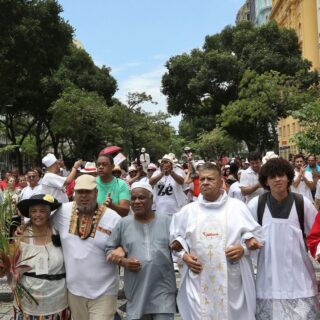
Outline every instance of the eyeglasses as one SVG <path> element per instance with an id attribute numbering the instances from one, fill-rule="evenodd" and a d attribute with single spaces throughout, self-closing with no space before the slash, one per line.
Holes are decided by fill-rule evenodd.
<path id="1" fill-rule="evenodd" d="M 153 172 L 157 170 L 155 169 L 149 169 L 146 171 L 151 172 Z"/>
<path id="2" fill-rule="evenodd" d="M 103 167 L 112 166 L 112 164 L 104 162 L 100 162 L 96 164 L 98 168 L 99 167 L 102 166 Z"/>

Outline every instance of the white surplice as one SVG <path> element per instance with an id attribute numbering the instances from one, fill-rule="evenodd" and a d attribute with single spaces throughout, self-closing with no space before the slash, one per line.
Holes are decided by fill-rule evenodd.
<path id="1" fill-rule="evenodd" d="M 171 226 L 171 241 L 178 240 L 182 245 L 185 251 L 196 255 L 203 265 L 203 271 L 197 275 L 184 266 L 180 288 L 177 299 L 179 310 L 183 320 L 213 319 L 248 320 L 255 319 L 255 308 L 256 302 L 255 287 L 252 266 L 249 251 L 245 248 L 245 255 L 237 262 L 227 261 L 224 250 L 232 245 L 241 244 L 246 240 L 252 237 L 254 231 L 256 239 L 260 227 L 254 220 L 244 203 L 236 199 L 229 198 L 225 192 L 216 202 L 207 202 L 200 194 L 198 202 L 190 203 L 174 216 Z"/>
<path id="2" fill-rule="evenodd" d="M 257 271 L 256 289 L 258 302 L 257 315 L 257 319 L 272 319 L 276 320 L 299 319 L 310 319 L 314 320 L 320 317 L 317 299 L 312 299 L 318 294 L 317 285 L 315 272 L 311 261 L 305 247 L 296 207 L 293 202 L 290 213 L 287 219 L 273 218 L 267 204 L 266 204 L 262 222 L 262 227 L 261 232 L 265 240 L 264 247 L 259 251 Z M 308 234 L 314 222 L 317 211 L 311 202 L 304 196 L 304 223 L 305 233 Z M 255 220 L 257 219 L 258 196 L 249 202 L 248 206 Z"/>

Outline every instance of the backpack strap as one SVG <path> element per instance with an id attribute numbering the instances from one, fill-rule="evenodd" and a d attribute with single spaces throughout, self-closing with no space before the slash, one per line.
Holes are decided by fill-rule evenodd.
<path id="1" fill-rule="evenodd" d="M 304 227 L 304 200 L 302 195 L 293 192 L 292 194 L 293 194 L 295 204 L 299 221 L 300 227 L 302 231 L 303 236 L 304 240 L 306 237 Z"/>
<path id="2" fill-rule="evenodd" d="M 261 226 L 262 224 L 262 222 L 264 213 L 267 200 L 267 198 L 268 192 L 265 193 L 259 196 L 258 201 L 257 214 L 258 222 Z"/>

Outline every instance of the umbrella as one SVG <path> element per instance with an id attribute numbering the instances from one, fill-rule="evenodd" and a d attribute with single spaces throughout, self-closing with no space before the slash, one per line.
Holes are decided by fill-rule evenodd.
<path id="1" fill-rule="evenodd" d="M 112 154 L 117 152 L 121 150 L 122 150 L 122 148 L 117 146 L 110 146 L 108 147 L 107 147 L 100 151 L 99 155 L 106 154 Z"/>

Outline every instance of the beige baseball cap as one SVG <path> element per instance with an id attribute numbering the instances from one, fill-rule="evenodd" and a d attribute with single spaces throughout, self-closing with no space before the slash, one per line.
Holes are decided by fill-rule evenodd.
<path id="1" fill-rule="evenodd" d="M 94 176 L 86 174 L 82 175 L 76 179 L 75 184 L 74 190 L 93 190 L 97 188 L 96 178 Z"/>

